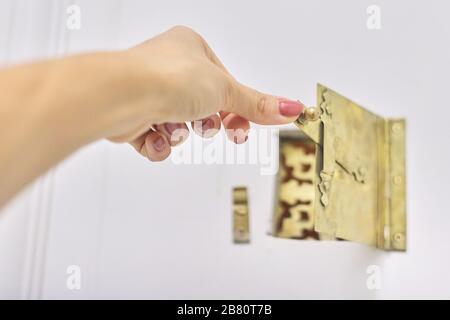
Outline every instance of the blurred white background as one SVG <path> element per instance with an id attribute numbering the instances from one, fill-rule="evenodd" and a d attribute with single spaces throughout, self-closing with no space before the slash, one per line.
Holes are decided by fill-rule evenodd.
<path id="1" fill-rule="evenodd" d="M 406 117 L 408 125 L 408 253 L 386 253 L 353 243 L 313 242 L 276 239 L 266 234 L 273 208 L 274 176 L 261 176 L 256 165 L 175 165 L 170 161 L 154 164 L 140 157 L 128 145 L 115 145 L 104 141 L 85 147 L 24 191 L 0 213 L 0 298 L 255 298 L 450 298 L 450 212 L 448 205 L 450 114 L 447 96 L 450 70 L 450 5 L 449 1 L 326 0 L 315 1 L 159 0 L 40 0 L 0 0 L 0 61 L 3 65 L 80 51 L 127 48 L 175 25 L 188 25 L 203 35 L 231 72 L 242 82 L 264 91 L 301 100 L 308 105 L 315 104 L 315 85 L 319 81 L 384 116 Z M 237 246 L 231 242 L 231 186 L 247 185 L 250 193 L 252 244 Z M 81 9 L 81 29 L 68 30 L 66 9 L 74 3 Z M 369 290 L 366 285 L 369 265 L 379 265 L 381 272 L 381 290 Z M 81 290 L 69 290 L 67 286 L 67 267 L 78 265 L 81 271 Z M 381 29 L 372 30 L 367 27 L 367 7 L 377 4 L 381 11 Z"/>

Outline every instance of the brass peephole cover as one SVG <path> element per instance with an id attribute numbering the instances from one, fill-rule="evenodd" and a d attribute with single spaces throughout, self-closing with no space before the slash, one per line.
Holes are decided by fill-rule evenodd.
<path id="1" fill-rule="evenodd" d="M 306 108 L 296 122 L 299 131 L 286 131 L 280 133 L 280 169 L 278 175 L 278 197 L 273 222 L 273 235 L 280 237 L 299 239 L 333 239 L 354 241 L 387 250 L 406 251 L 406 194 L 405 149 L 405 119 L 385 119 L 367 110 L 323 85 L 317 84 L 317 106 Z"/>

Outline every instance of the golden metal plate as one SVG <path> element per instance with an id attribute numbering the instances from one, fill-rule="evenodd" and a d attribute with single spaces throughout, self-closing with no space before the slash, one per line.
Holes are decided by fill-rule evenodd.
<path id="1" fill-rule="evenodd" d="M 315 146 L 314 165 L 312 191 L 303 190 L 298 184 L 293 183 L 289 185 L 283 183 L 281 178 L 284 174 L 280 168 L 278 196 L 280 204 L 287 199 L 292 203 L 313 195 L 311 214 L 315 232 L 321 237 L 343 239 L 366 244 L 388 250 L 406 250 L 405 162 L 405 120 L 391 120 L 380 117 L 323 85 L 317 84 L 317 108 L 320 108 L 320 118 L 310 122 L 305 115 L 300 116 L 296 124 Z M 286 135 L 281 135 L 280 148 L 280 155 L 286 158 L 281 160 L 293 163 L 292 170 L 297 172 L 307 158 L 300 150 L 286 152 Z M 280 208 L 275 213 L 274 235 L 279 236 L 289 236 L 293 234 L 286 231 L 292 229 L 295 224 L 290 225 L 285 212 L 284 223 L 280 228 Z M 297 219 L 294 214 L 290 213 L 293 220 Z"/>
<path id="2" fill-rule="evenodd" d="M 247 189 L 244 187 L 234 187 L 233 190 L 233 239 L 234 243 L 250 243 L 249 220 L 249 215 L 248 200 Z"/>

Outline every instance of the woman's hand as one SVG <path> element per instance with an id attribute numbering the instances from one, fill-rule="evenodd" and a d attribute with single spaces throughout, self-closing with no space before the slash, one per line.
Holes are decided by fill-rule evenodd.
<path id="1" fill-rule="evenodd" d="M 171 147 L 184 141 L 189 133 L 185 122 L 194 122 L 193 130 L 203 137 L 212 137 L 223 125 L 227 130 L 227 135 L 234 142 L 241 143 L 246 140 L 250 121 L 262 124 L 282 124 L 294 121 L 304 108 L 300 103 L 264 94 L 240 84 L 227 71 L 203 39 L 187 27 L 176 27 L 130 50 L 111 52 L 100 52 L 73 56 L 13 67 L 0 71 L 0 168 L 0 206 L 29 182 L 77 149 L 97 139 L 108 138 L 113 141 L 130 143 L 143 155 L 153 161 L 164 160 L 170 153 Z"/>
<path id="2" fill-rule="evenodd" d="M 303 109 L 303 105 L 298 102 L 280 98 L 258 92 L 237 82 L 226 69 L 202 37 L 188 27 L 175 27 L 125 52 L 124 58 L 133 61 L 132 65 L 140 69 L 132 71 L 141 74 L 141 83 L 135 85 L 141 89 L 141 101 L 132 105 L 122 104 L 124 114 L 128 110 L 135 116 L 126 122 L 118 118 L 114 133 L 109 139 L 119 142 L 129 142 L 144 156 L 154 161 L 159 161 L 168 157 L 172 147 L 186 140 L 189 130 L 185 122 L 190 122 L 194 132 L 204 137 L 212 137 L 220 128 L 222 123 L 225 128 L 228 136 L 235 143 L 246 142 L 250 121 L 260 124 L 283 124 L 291 122 L 296 119 Z"/>

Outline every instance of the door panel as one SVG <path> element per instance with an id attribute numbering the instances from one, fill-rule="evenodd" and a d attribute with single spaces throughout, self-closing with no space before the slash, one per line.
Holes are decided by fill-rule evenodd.
<path id="1" fill-rule="evenodd" d="M 55 1 L 2 1 L 0 13 L 0 58 L 8 63 L 52 55 L 90 50 L 126 48 L 179 23 L 189 25 L 203 35 L 236 78 L 263 91 L 300 99 L 307 105 L 315 104 L 315 84 L 320 81 L 380 114 L 392 117 L 406 116 L 408 124 L 408 229 L 410 233 L 407 254 L 387 253 L 349 242 L 284 240 L 267 235 L 273 208 L 275 176 L 262 174 L 258 165 L 189 164 L 151 163 L 137 155 L 131 147 L 102 141 L 83 148 L 34 185 L 3 210 L 0 219 L 0 297 L 51 298 L 324 298 L 428 297 L 448 298 L 450 281 L 448 276 L 450 235 L 447 231 L 450 220 L 445 203 L 448 191 L 450 153 L 447 147 L 449 109 L 445 101 L 450 49 L 446 41 L 450 30 L 446 13 L 450 8 L 446 3 L 421 3 L 381 1 L 382 25 L 381 30 L 368 30 L 366 24 L 368 3 L 355 0 L 342 3 L 329 0 L 303 2 L 295 1 L 209 1 L 205 0 Z M 249 189 L 251 244 L 235 246 L 232 241 L 232 209 L 231 188 L 239 184 Z M 66 7 L 72 3 L 81 7 L 81 30 L 65 29 Z M 382 270 L 382 290 L 367 288 L 368 269 L 373 264 Z M 81 273 L 80 290 L 70 290 L 71 266 L 78 266 Z M 17 4 L 12 25 L 6 17 L 13 3 Z M 263 148 L 255 126 L 250 139 Z M 272 150 L 269 154 L 274 162 L 279 156 Z M 200 139 L 191 137 L 184 148 Z M 424 120 L 424 113 L 434 115 Z"/>

